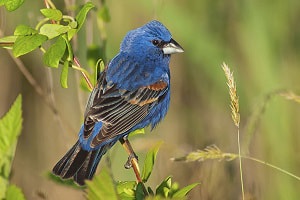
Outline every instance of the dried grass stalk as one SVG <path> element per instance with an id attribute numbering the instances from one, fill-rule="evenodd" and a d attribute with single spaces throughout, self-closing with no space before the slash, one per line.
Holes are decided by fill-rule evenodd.
<path id="1" fill-rule="evenodd" d="M 230 70 L 230 69 L 226 63 L 223 63 L 222 65 L 222 69 L 224 70 L 226 78 L 227 78 L 227 83 L 229 90 L 230 97 L 231 101 L 230 105 L 232 116 L 232 120 L 233 118 L 234 123 L 238 128 L 239 126 L 240 121 L 239 106 L 239 99 L 237 95 L 237 93 L 236 84 L 234 80 L 233 74 Z"/>

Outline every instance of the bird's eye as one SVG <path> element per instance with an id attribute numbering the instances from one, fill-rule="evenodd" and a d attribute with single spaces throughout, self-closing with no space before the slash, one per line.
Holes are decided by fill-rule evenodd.
<path id="1" fill-rule="evenodd" d="M 159 40 L 152 40 L 152 44 L 156 46 L 159 45 L 160 41 L 159 43 Z"/>

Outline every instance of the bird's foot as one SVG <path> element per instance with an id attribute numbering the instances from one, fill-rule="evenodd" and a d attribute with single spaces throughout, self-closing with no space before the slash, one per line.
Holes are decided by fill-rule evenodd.
<path id="1" fill-rule="evenodd" d="M 135 161 L 138 161 L 138 157 L 135 153 L 131 153 L 128 158 L 127 162 L 124 164 L 124 166 L 126 169 L 130 169 L 132 166 L 132 160 L 135 159 L 137 160 Z"/>

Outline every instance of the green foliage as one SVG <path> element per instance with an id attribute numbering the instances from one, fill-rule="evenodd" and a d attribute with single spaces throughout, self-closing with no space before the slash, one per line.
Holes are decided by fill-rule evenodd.
<path id="1" fill-rule="evenodd" d="M 0 0 L 0 6 L 4 5 L 8 11 L 13 11 L 20 7 L 23 4 L 24 0 Z"/>
<path id="2" fill-rule="evenodd" d="M 0 47 L 8 49 L 12 49 L 13 45 L 17 38 L 17 36 L 5 36 L 7 37 L 0 38 Z"/>
<path id="3" fill-rule="evenodd" d="M 61 85 L 63 88 L 67 88 L 68 67 L 72 67 L 76 69 L 81 69 L 75 66 L 73 60 L 74 59 L 73 50 L 70 41 L 72 38 L 80 29 L 82 27 L 88 13 L 94 6 L 91 2 L 87 2 L 78 13 L 75 19 L 70 16 L 64 15 L 60 10 L 53 8 L 48 8 L 39 10 L 45 18 L 38 23 L 34 29 L 26 25 L 21 25 L 17 26 L 14 32 L 14 36 L 8 36 L 0 39 L 0 47 L 7 48 L 11 48 L 15 57 L 19 57 L 39 48 L 44 52 L 43 59 L 44 64 L 48 66 L 58 68 L 60 63 L 63 65 L 61 75 Z M 45 50 L 42 46 L 46 41 L 51 41 L 56 38 L 57 38 L 49 48 Z M 1 4 L 6 6 L 6 0 Z M 18 1 L 10 1 L 14 3 Z"/>
<path id="4" fill-rule="evenodd" d="M 24 194 L 22 193 L 21 189 L 14 185 L 10 185 L 7 190 L 6 193 L 6 200 L 25 200 Z"/>
<path id="5" fill-rule="evenodd" d="M 56 41 L 57 42 L 53 43 L 45 53 L 43 57 L 43 61 L 45 65 L 56 68 L 59 66 L 59 63 L 65 52 L 66 48 L 66 44 L 64 39 L 60 36 L 59 36 Z"/>
<path id="6" fill-rule="evenodd" d="M 60 80 L 61 86 L 64 88 L 68 88 L 67 78 L 68 76 L 68 71 L 70 63 L 71 62 L 67 60 L 66 62 L 65 60 L 62 70 Z"/>
<path id="7" fill-rule="evenodd" d="M 103 168 L 101 171 L 101 173 L 97 176 L 94 177 L 93 181 L 86 181 L 87 187 L 87 196 L 89 200 L 106 200 L 108 196 L 110 200 L 117 200 L 118 198 L 117 199 L 116 189 L 112 178 L 107 168 Z"/>
<path id="8" fill-rule="evenodd" d="M 94 8 L 94 5 L 90 2 L 89 2 L 85 4 L 81 9 L 77 15 L 75 19 L 76 19 L 77 24 L 78 24 L 76 29 L 71 30 L 68 32 L 68 36 L 69 40 L 80 30 L 84 22 L 89 11 L 93 8 Z"/>
<path id="9" fill-rule="evenodd" d="M 4 199 L 4 198 L 13 200 L 24 199 L 24 197 L 20 189 L 15 186 L 9 184 L 9 178 L 11 170 L 11 167 L 14 155 L 17 142 L 17 139 L 21 132 L 22 124 L 22 111 L 21 107 L 22 103 L 22 99 L 21 95 L 19 95 L 10 109 L 0 121 L 0 179 L 0 199 Z"/>
<path id="10" fill-rule="evenodd" d="M 45 8 L 47 9 L 42 9 L 40 10 L 43 15 L 47 18 L 52 19 L 50 20 L 60 21 L 62 19 L 63 15 L 61 11 L 56 9 L 51 9 Z"/>
<path id="11" fill-rule="evenodd" d="M 149 150 L 146 156 L 144 163 L 144 165 L 142 173 L 142 178 L 143 182 L 147 182 L 147 181 L 149 178 L 153 169 L 154 163 L 155 162 L 158 151 L 162 143 L 162 141 L 155 146 Z"/>
<path id="12" fill-rule="evenodd" d="M 18 25 L 15 30 L 14 32 L 14 36 L 27 36 L 31 35 L 39 33 L 38 32 L 38 31 L 26 25 Z"/>
<path id="13" fill-rule="evenodd" d="M 68 32 L 71 28 L 70 26 L 66 26 L 57 24 L 44 24 L 40 29 L 40 34 L 47 36 L 49 40 L 50 40 L 58 36 L 63 35 L 63 34 Z"/>
<path id="14" fill-rule="evenodd" d="M 13 46 L 13 53 L 15 57 L 19 57 L 20 56 L 28 53 L 34 50 L 43 44 L 47 39 L 47 37 L 43 35 L 39 34 L 32 34 L 34 35 L 26 36 L 19 36 L 16 40 Z"/>
<path id="15" fill-rule="evenodd" d="M 113 181 L 112 177 L 107 168 L 102 169 L 99 175 L 96 175 L 92 181 L 87 181 L 87 194 L 88 200 L 105 199 L 109 198 L 111 199 L 134 200 L 141 200 L 146 198 L 155 199 L 185 199 L 187 195 L 192 189 L 198 185 L 198 183 L 192 184 L 180 189 L 177 183 L 172 183 L 172 180 L 170 176 L 165 179 L 156 187 L 155 191 L 150 187 L 146 188 L 145 184 L 151 174 L 158 151 L 162 143 L 158 142 L 154 147 L 149 150 L 147 154 L 144 162 L 143 173 L 143 182 L 137 183 L 134 181 L 125 181 L 117 182 Z"/>

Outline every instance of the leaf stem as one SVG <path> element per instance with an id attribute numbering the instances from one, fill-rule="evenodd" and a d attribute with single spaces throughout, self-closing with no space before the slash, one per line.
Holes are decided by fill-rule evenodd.
<path id="1" fill-rule="evenodd" d="M 46 7 L 49 8 L 56 9 L 55 4 L 50 0 L 44 0 Z"/>
<path id="2" fill-rule="evenodd" d="M 80 71 L 82 74 L 85 80 L 86 81 L 88 86 L 90 90 L 93 90 L 93 86 L 89 79 L 87 75 L 84 71 L 80 70 Z M 80 64 L 78 59 L 74 56 L 73 60 L 75 64 L 76 64 L 78 68 L 82 68 Z"/>
<path id="3" fill-rule="evenodd" d="M 40 29 L 43 24 L 45 24 L 48 20 L 49 22 L 49 18 L 45 18 L 40 21 L 39 22 L 36 26 L 35 29 L 38 30 Z"/>
<path id="4" fill-rule="evenodd" d="M 300 181 L 300 177 L 281 168 L 267 162 L 250 156 L 247 156 L 241 155 L 240 158 L 251 160 L 256 162 L 267 166 L 279 171 L 296 179 L 299 181 Z"/>

